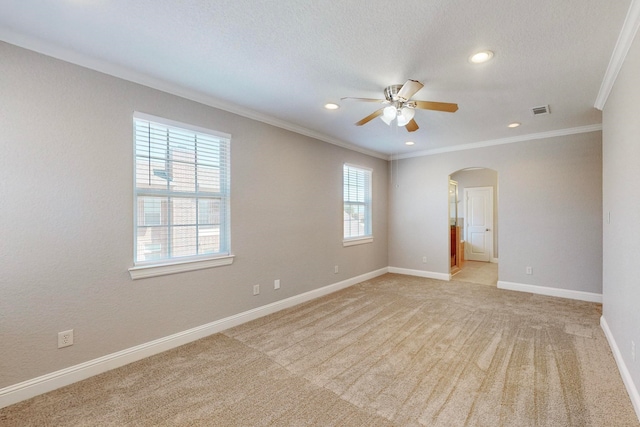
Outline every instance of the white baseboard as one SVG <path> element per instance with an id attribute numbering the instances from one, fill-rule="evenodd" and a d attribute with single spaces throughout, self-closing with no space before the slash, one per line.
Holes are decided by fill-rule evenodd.
<path id="1" fill-rule="evenodd" d="M 499 259 L 494 257 L 493 256 L 490 260 L 490 263 L 499 263 Z"/>
<path id="2" fill-rule="evenodd" d="M 533 285 L 501 281 L 497 281 L 497 287 L 500 289 L 512 290 L 517 291 L 537 294 L 556 297 L 565 298 L 584 301 L 602 303 L 602 294 L 598 294 L 594 293 L 555 288 Z"/>
<path id="3" fill-rule="evenodd" d="M 125 365 L 180 346 L 236 326 L 296 305 L 346 288 L 389 272 L 387 267 L 352 278 L 250 310 L 194 328 L 130 348 L 95 359 L 10 386 L 0 389 L 0 408 L 5 407 L 36 396 Z"/>
<path id="4" fill-rule="evenodd" d="M 626 388 L 637 416 L 640 422 L 640 394 L 623 359 L 622 354 L 608 325 L 604 316 L 601 316 L 600 323 L 602 329 L 612 351 L 613 355 Z"/>
<path id="5" fill-rule="evenodd" d="M 416 270 L 408 269 L 393 267 L 388 267 L 388 272 L 391 273 L 408 275 L 429 278 L 437 279 L 446 281 L 450 281 L 450 274 L 446 273 L 440 273 L 420 270 Z"/>

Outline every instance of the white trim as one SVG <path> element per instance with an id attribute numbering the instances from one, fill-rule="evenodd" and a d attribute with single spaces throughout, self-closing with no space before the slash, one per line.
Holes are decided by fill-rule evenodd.
<path id="1" fill-rule="evenodd" d="M 436 279 L 446 281 L 450 281 L 450 274 L 446 273 L 430 272 L 431 271 L 417 270 L 393 267 L 389 267 L 388 270 L 389 273 L 401 274 L 414 276 L 428 278 Z"/>
<path id="2" fill-rule="evenodd" d="M 347 247 L 352 246 L 364 244 L 371 243 L 374 241 L 373 236 L 369 236 L 369 237 L 358 238 L 343 240 L 343 247 Z"/>
<path id="3" fill-rule="evenodd" d="M 159 276 L 179 273 L 229 265 L 233 263 L 234 259 L 234 255 L 197 260 L 191 260 L 161 264 L 147 265 L 141 265 L 129 268 L 129 272 L 132 280 L 154 277 Z"/>
<path id="4" fill-rule="evenodd" d="M 580 291 L 571 290 L 533 285 L 502 281 L 498 281 L 496 286 L 500 289 L 510 290 L 550 296 L 598 303 L 602 303 L 602 294 Z"/>
<path id="5" fill-rule="evenodd" d="M 594 132 L 602 130 L 602 124 L 596 124 L 572 128 L 562 129 L 551 131 L 517 136 L 506 138 L 469 143 L 456 145 L 411 153 L 391 156 L 389 160 L 395 160 L 432 155 L 450 152 L 460 151 L 506 144 L 557 137 L 575 134 Z"/>
<path id="6" fill-rule="evenodd" d="M 364 148 L 312 130 L 248 109 L 178 85 L 173 83 L 152 77 L 114 64 L 88 57 L 52 44 L 46 41 L 23 35 L 7 29 L 0 28 L 0 39 L 8 43 L 93 70 L 203 104 L 212 107 L 296 133 L 323 141 L 346 149 L 388 161 L 484 147 L 567 135 L 597 131 L 602 129 L 602 125 L 598 124 L 514 137 L 495 140 L 483 141 L 400 155 L 391 155 Z M 627 19 L 632 15 L 631 8 L 635 11 L 640 0 L 633 0 Z M 634 11 L 633 16 L 639 15 Z"/>
<path id="7" fill-rule="evenodd" d="M 493 256 L 490 260 L 490 263 L 497 263 L 495 264 L 499 263 L 499 259 L 494 257 Z"/>
<path id="8" fill-rule="evenodd" d="M 595 102 L 594 107 L 602 111 L 618 75 L 622 67 L 640 25 L 640 0 L 632 0 L 623 25 L 611 57 Z"/>
<path id="9" fill-rule="evenodd" d="M 623 381 L 632 403 L 639 421 L 640 421 L 640 394 L 626 365 L 622 356 L 622 354 L 608 325 L 603 314 L 600 319 L 600 324 L 602 329 L 611 349 Z"/>
<path id="10" fill-rule="evenodd" d="M 181 332 L 76 365 L 7 387 L 0 389 L 0 408 L 5 407 L 30 398 L 88 378 L 99 374 L 177 347 L 256 319 L 316 298 L 321 297 L 382 275 L 388 272 L 388 267 L 380 269 L 276 302 L 259 307 Z"/>

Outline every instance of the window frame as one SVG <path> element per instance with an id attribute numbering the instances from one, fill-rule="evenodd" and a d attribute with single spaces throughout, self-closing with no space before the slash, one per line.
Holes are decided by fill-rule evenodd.
<path id="1" fill-rule="evenodd" d="M 351 246 L 370 243 L 374 241 L 373 230 L 373 169 L 359 165 L 348 163 L 343 163 L 343 180 L 342 184 L 343 192 L 343 206 L 342 210 L 343 214 L 343 247 Z M 347 204 L 356 204 L 364 206 L 364 233 L 354 236 L 345 237 L 346 230 L 344 216 L 348 212 L 345 208 Z M 366 188 L 363 188 L 364 198 L 362 202 L 358 201 L 354 201 L 347 198 L 345 175 L 347 174 L 347 169 L 351 170 L 357 173 L 361 173 L 365 175 L 365 182 Z"/>
<path id="2" fill-rule="evenodd" d="M 133 258 L 134 266 L 128 269 L 132 280 L 233 264 L 234 256 L 231 252 L 230 227 L 230 163 L 231 135 L 221 132 L 163 118 L 139 112 L 134 112 L 132 121 L 133 139 L 133 204 L 134 208 L 133 217 Z M 147 122 L 178 131 L 217 138 L 225 140 L 221 156 L 221 161 L 224 165 L 219 192 L 215 193 L 202 191 L 195 189 L 191 192 L 172 191 L 169 187 L 165 190 L 144 189 L 138 187 L 137 182 L 138 177 L 136 127 L 138 122 Z M 140 213 L 140 203 L 145 203 L 144 197 L 154 197 L 154 196 L 171 198 L 194 198 L 196 210 L 199 211 L 202 200 L 219 200 L 220 206 L 220 252 L 185 256 L 174 256 L 150 260 L 138 260 L 138 228 L 146 226 L 139 224 L 139 214 L 143 215 L 142 219 L 146 220 L 144 212 Z M 196 234 L 201 225 L 199 221 L 199 213 L 196 212 Z M 167 231 L 176 226 L 174 223 L 166 223 Z M 194 168 L 202 164 L 194 160 Z M 196 175 L 193 180 L 198 180 Z"/>

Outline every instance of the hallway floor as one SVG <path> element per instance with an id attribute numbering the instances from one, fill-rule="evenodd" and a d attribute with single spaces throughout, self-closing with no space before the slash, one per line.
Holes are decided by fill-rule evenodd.
<path id="1" fill-rule="evenodd" d="M 497 287 L 498 275 L 498 264 L 496 263 L 481 262 L 475 261 L 465 261 L 461 270 L 452 277 L 452 280 L 457 281 L 477 283 Z"/>

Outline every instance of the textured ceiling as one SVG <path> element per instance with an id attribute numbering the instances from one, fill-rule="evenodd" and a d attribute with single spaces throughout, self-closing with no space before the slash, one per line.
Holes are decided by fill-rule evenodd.
<path id="1" fill-rule="evenodd" d="M 480 2 L 456 0 L 406 0 L 398 3 L 385 0 L 348 0 L 342 1 L 276 0 L 135 0 L 2 0 L 0 39 L 168 91 L 333 142 L 387 155 L 449 149 L 455 145 L 477 143 L 601 124 L 601 113 L 593 107 L 631 0 L 491 0 Z M 343 97 L 382 98 L 385 86 L 404 83 L 408 79 L 417 79 L 426 85 L 413 99 L 459 103 L 456 114 L 418 110 L 414 118 L 421 128 L 412 134 L 376 119 L 359 128 L 354 123 L 377 109 L 378 104 L 339 100 Z M 470 64 L 468 56 L 484 48 L 496 52 L 492 61 L 479 65 Z M 552 114 L 534 117 L 529 108 L 549 104 Z M 326 102 L 337 102 L 342 108 L 331 112 L 322 108 Z M 517 129 L 506 128 L 513 120 L 523 124 Z M 412 148 L 403 145 L 408 139 L 417 142 Z"/>

